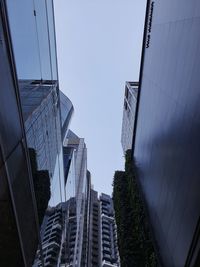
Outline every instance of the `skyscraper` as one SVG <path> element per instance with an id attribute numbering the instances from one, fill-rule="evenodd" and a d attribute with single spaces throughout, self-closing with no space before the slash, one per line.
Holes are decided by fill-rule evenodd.
<path id="1" fill-rule="evenodd" d="M 0 264 L 2 267 L 11 266 L 30 266 L 33 260 L 35 252 L 39 239 L 38 231 L 39 227 L 36 208 L 36 204 L 33 189 L 32 176 L 28 154 L 28 150 L 27 146 L 22 114 L 17 76 L 11 43 L 11 38 L 9 28 L 9 24 L 5 1 L 1 1 L 0 10 L 0 30 L 1 34 L 0 57 L 0 84 L 1 88 L 0 93 L 0 175 L 0 189 Z"/>
<path id="2" fill-rule="evenodd" d="M 133 154 L 137 167 L 138 179 L 146 204 L 162 266 L 200 266 L 199 248 L 200 240 L 199 222 L 200 208 L 200 196 L 199 192 L 200 184 L 200 167 L 199 163 L 200 153 L 200 126 L 199 122 L 200 114 L 199 96 L 200 76 L 200 52 L 199 48 L 200 42 L 199 28 L 200 24 L 200 2 L 194 0 L 188 1 L 175 0 L 171 1 L 148 1 L 143 46 L 141 67 L 139 84 L 138 107 L 133 147 Z"/>
<path id="3" fill-rule="evenodd" d="M 69 107 L 68 112 L 63 113 L 61 122 L 60 98 L 57 74 L 56 49 L 53 10 L 53 1 L 18 1 L 2 0 L 0 7 L 0 27 L 1 37 L 0 54 L 1 58 L 0 63 L 1 106 L 0 111 L 0 163 L 1 183 L 0 198 L 1 202 L 0 209 L 1 216 L 0 221 L 0 263 L 1 267 L 14 266 L 31 266 L 38 246 L 43 267 L 43 259 L 41 251 L 41 240 L 39 232 L 39 224 L 42 220 L 42 216 L 38 217 L 38 213 L 43 214 L 45 202 L 50 196 L 48 188 L 51 180 L 51 197 L 61 198 L 61 191 L 57 190 L 62 179 L 61 174 L 62 167 L 59 158 L 62 145 L 62 138 L 67 130 L 73 109 L 68 100 Z M 43 191 L 47 192 L 47 198 L 44 197 Z"/>
<path id="4" fill-rule="evenodd" d="M 112 198 L 108 195 L 102 193 L 98 198 L 98 192 L 91 188 L 90 195 L 89 227 L 88 246 L 88 260 L 87 267 L 93 267 L 97 266 L 102 267 L 120 267 L 120 261 L 117 242 L 117 237 L 116 224 L 114 215 L 114 211 Z"/>
<path id="5" fill-rule="evenodd" d="M 59 90 L 57 81 L 53 81 L 47 80 L 43 81 L 39 80 L 20 80 L 19 82 L 20 94 L 22 107 L 23 117 L 25 124 L 25 128 L 28 147 L 35 149 L 37 158 L 38 170 L 48 170 L 51 178 L 53 176 L 57 158 L 62 146 L 62 140 L 67 132 L 73 111 L 73 106 L 70 100 Z M 61 114 L 61 120 L 59 119 Z"/>
<path id="6" fill-rule="evenodd" d="M 119 267 L 120 263 L 117 242 L 117 235 L 112 200 L 110 196 L 103 194 L 98 199 L 98 193 L 92 189 L 90 189 L 90 198 L 88 198 L 89 216 L 89 221 L 88 230 L 84 233 L 79 231 L 80 227 L 80 222 L 78 225 L 77 208 L 77 199 L 72 197 L 65 202 L 59 203 L 56 207 L 48 208 L 43 223 L 41 230 L 41 234 L 44 262 L 44 266 L 68 266 L 73 267 L 78 266 L 93 267 L 97 266 L 102 267 Z M 34 266 L 42 266 L 40 259 L 39 250 L 35 261 Z M 85 216 L 81 227 L 85 229 L 87 222 L 87 220 Z"/>
<path id="7" fill-rule="evenodd" d="M 43 254 L 42 254 L 44 261 L 44 266 L 74 266 L 75 245 L 77 232 L 76 207 L 76 203 L 75 198 L 71 198 L 67 201 L 59 204 L 55 207 L 49 207 L 46 212 L 41 229 L 41 234 L 42 248 Z M 40 251 L 38 250 L 35 261 L 33 266 L 37 267 L 39 266 L 43 266 L 41 260 Z"/>
<path id="8" fill-rule="evenodd" d="M 135 119 L 135 113 L 137 101 L 138 89 L 138 82 L 126 82 L 125 89 L 124 99 L 123 114 L 122 125 L 121 142 L 124 154 L 127 150 L 132 148 L 133 131 L 134 127 Z"/>
<path id="9" fill-rule="evenodd" d="M 91 175 L 87 168 L 87 155 L 86 146 L 83 138 L 80 138 L 70 130 L 69 131 L 65 140 L 63 149 L 64 167 L 66 195 L 65 200 L 54 207 L 49 207 L 46 213 L 42 226 L 41 231 L 42 247 L 45 266 L 63 266 L 80 267 L 105 266 L 120 266 L 117 245 L 117 239 L 116 230 L 112 200 L 110 196 L 103 194 L 98 199 L 98 193 L 91 188 Z M 37 256 L 35 260 L 34 266 L 42 266 L 41 260 L 40 251 L 38 248 Z"/>
<path id="10" fill-rule="evenodd" d="M 100 209 L 100 205 L 98 197 L 98 192 L 91 189 L 90 198 L 90 209 L 89 224 L 89 228 L 88 247 L 88 267 L 97 266 L 101 266 L 101 237 L 100 222 L 101 218 Z"/>
<path id="11" fill-rule="evenodd" d="M 73 197 L 75 197 L 76 205 L 76 214 L 77 232 L 75 245 L 74 252 L 74 265 L 75 263 L 79 266 L 81 263 L 81 255 L 83 240 L 84 221 L 85 215 L 86 201 L 88 192 L 87 191 L 88 188 L 87 183 L 87 149 L 83 138 L 80 138 L 71 131 L 69 131 L 65 141 L 64 150 L 64 158 L 65 156 L 66 147 L 69 149 L 73 149 L 73 155 L 70 157 L 74 159 L 69 161 L 73 170 L 68 169 L 70 173 L 67 175 L 71 175 L 71 173 L 74 173 L 74 179 L 73 183 L 74 187 L 74 193 Z M 64 162 L 64 167 L 66 171 L 65 166 L 69 164 L 68 161 Z M 72 193 L 70 192 L 69 196 Z M 68 183 L 68 176 L 67 181 Z M 68 191 L 68 185 L 67 188 Z"/>
<path id="12" fill-rule="evenodd" d="M 106 267 L 119 267 L 120 265 L 119 255 L 117 243 L 117 236 L 116 225 L 114 215 L 114 211 L 112 198 L 108 195 L 102 193 L 99 199 L 100 203 L 100 215 L 101 213 L 100 222 L 100 226 L 101 236 L 100 240 L 101 244 L 101 265 L 99 266 Z"/>
<path id="13" fill-rule="evenodd" d="M 59 91 L 60 99 L 61 118 L 61 120 L 62 136 L 62 140 L 64 140 L 69 128 L 69 126 L 74 110 L 74 108 L 69 98 L 61 91 Z"/>
<path id="14" fill-rule="evenodd" d="M 63 153 L 64 164 L 65 186 L 65 199 L 54 207 L 49 207 L 47 211 L 43 222 L 41 231 L 42 247 L 45 267 L 50 263 L 54 266 L 56 263 L 60 266 L 81 266 L 82 255 L 84 239 L 84 232 L 86 219 L 88 194 L 89 194 L 88 187 L 89 180 L 87 178 L 87 155 L 86 146 L 83 138 L 80 138 L 71 131 L 69 131 L 64 142 Z M 35 261 L 34 266 L 42 265 L 41 261 L 40 250 L 38 249 L 37 255 Z M 51 252 L 55 247 L 56 253 Z"/>

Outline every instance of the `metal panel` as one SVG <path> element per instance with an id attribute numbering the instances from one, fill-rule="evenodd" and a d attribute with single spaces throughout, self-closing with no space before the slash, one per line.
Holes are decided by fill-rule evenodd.
<path id="1" fill-rule="evenodd" d="M 200 196 L 199 192 L 200 184 L 200 166 L 199 162 L 200 154 L 200 107 L 199 103 L 200 99 L 200 37 L 199 33 L 200 23 L 200 2 L 195 0 L 187 1 L 177 0 L 161 1 L 155 1 L 154 7 L 150 43 L 143 53 L 145 53 L 141 90 L 134 154 L 139 169 L 139 178 L 146 201 L 149 214 L 162 260 L 164 266 L 182 267 L 185 263 L 193 240 L 200 213 Z"/>

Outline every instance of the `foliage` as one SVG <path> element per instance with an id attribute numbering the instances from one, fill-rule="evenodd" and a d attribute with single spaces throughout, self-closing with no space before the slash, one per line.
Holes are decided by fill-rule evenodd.
<path id="1" fill-rule="evenodd" d="M 136 168 L 134 164 L 131 159 L 131 150 L 128 150 L 126 154 L 125 171 L 116 171 L 114 176 L 113 187 L 113 198 L 117 228 L 119 253 L 120 254 L 121 264 L 122 267 L 153 267 L 157 266 L 156 257 L 150 237 L 148 222 L 144 212 L 144 209 L 138 186 L 136 180 Z"/>
<path id="2" fill-rule="evenodd" d="M 47 170 L 42 170 L 38 171 L 37 168 L 36 153 L 34 149 L 30 148 L 29 149 L 29 153 L 31 164 L 33 180 L 35 194 L 37 207 L 38 213 L 39 224 L 41 225 L 49 202 L 51 193 L 50 190 L 50 179 L 49 174 Z"/>
<path id="3" fill-rule="evenodd" d="M 0 208 L 1 213 L 0 220 L 0 230 L 1 228 L 0 235 L 0 259 L 1 267 L 12 266 L 23 266 L 23 259 L 21 253 L 20 241 L 19 241 L 17 228 L 11 202 L 11 199 L 9 195 L 8 189 L 7 185 L 6 187 L 5 185 L 3 194 L 1 195 Z M 5 177 L 2 176 L 1 178 L 3 181 Z"/>

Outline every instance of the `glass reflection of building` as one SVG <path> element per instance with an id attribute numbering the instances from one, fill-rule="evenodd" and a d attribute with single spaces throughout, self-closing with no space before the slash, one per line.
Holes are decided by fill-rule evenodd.
<path id="1" fill-rule="evenodd" d="M 73 110 L 71 102 L 59 90 L 57 71 L 56 49 L 53 8 L 53 1 L 37 0 L 21 0 L 17 1 L 7 0 L 2 0 L 0 7 L 0 31 L 1 35 L 0 56 L 0 83 L 1 87 L 0 94 L 0 208 L 1 215 L 0 220 L 0 266 L 31 266 L 34 260 L 37 247 L 41 258 L 41 266 L 44 266 L 39 226 L 41 222 L 50 197 L 50 202 L 57 203 L 65 199 L 63 172 L 62 153 L 62 141 L 67 131 Z"/>

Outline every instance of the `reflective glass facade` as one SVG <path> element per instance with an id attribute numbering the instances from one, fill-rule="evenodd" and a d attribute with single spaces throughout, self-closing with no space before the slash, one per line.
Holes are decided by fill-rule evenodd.
<path id="1" fill-rule="evenodd" d="M 41 82 L 30 80 L 20 80 L 19 85 L 21 100 L 23 114 L 25 126 L 26 135 L 28 147 L 36 150 L 38 170 L 48 170 L 50 177 L 53 177 L 56 161 L 57 155 L 59 154 L 61 147 L 61 134 L 60 115 L 59 104 L 58 106 L 59 97 L 56 82 L 45 81 Z"/>
<path id="2" fill-rule="evenodd" d="M 68 97 L 60 91 L 60 100 L 61 116 L 62 134 L 62 139 L 63 141 L 68 131 L 69 125 L 74 109 L 72 104 Z"/>
<path id="3" fill-rule="evenodd" d="M 72 105 L 69 99 L 63 95 L 61 101 L 58 83 L 56 53 L 56 48 L 53 11 L 53 1 L 22 0 L 18 1 L 1 0 L 0 32 L 1 36 L 0 51 L 0 82 L 1 88 L 0 129 L 0 198 L 1 202 L 0 211 L 2 215 L 0 221 L 0 263 L 2 267 L 13 266 L 31 266 L 34 260 L 37 247 L 42 266 L 44 266 L 44 259 L 41 247 L 40 226 L 48 203 L 55 206 L 66 198 L 63 164 L 62 144 L 63 138 L 67 132 L 73 109 Z"/>
<path id="4" fill-rule="evenodd" d="M 42 79 L 47 80 L 58 80 L 57 72 L 56 46 L 54 25 L 53 6 L 53 1 L 51 0 L 46 1 L 42 0 L 22 0 L 16 1 L 8 0 L 6 1 L 8 12 L 13 48 L 15 57 L 18 79 L 33 79 L 38 80 Z"/>
<path id="5" fill-rule="evenodd" d="M 28 154 L 28 151 L 25 136 L 25 130 L 23 122 L 21 105 L 20 104 L 19 92 L 17 84 L 16 72 L 11 44 L 9 28 L 5 2 L 1 0 L 0 11 L 0 33 L 1 37 L 0 54 L 0 84 L 1 88 L 0 93 L 0 170 L 0 251 L 0 264 L 2 267 L 13 266 L 31 266 L 39 239 L 39 228 L 37 215 L 35 198 L 33 190 L 32 176 Z"/>
<path id="6" fill-rule="evenodd" d="M 87 197 L 87 150 L 83 138 L 79 138 L 71 132 L 69 132 L 69 134 L 67 138 L 68 140 L 68 146 L 70 147 L 74 147 L 74 157 L 75 165 L 74 163 L 75 170 L 74 168 L 75 176 L 75 184 L 74 182 L 75 188 L 74 188 L 76 203 L 76 217 L 77 231 L 75 243 L 74 254 L 74 261 L 73 266 L 80 266 L 81 264 L 81 257 L 83 241 L 84 220 L 85 218 L 85 210 L 86 204 L 85 204 Z"/>

